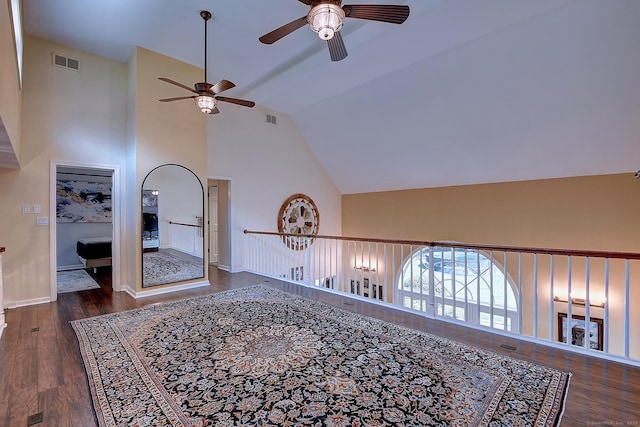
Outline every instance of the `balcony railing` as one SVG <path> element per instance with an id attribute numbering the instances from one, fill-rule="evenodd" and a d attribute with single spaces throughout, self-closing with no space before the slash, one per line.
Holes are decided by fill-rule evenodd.
<path id="1" fill-rule="evenodd" d="M 634 253 L 495 246 L 441 242 L 376 239 L 315 235 L 316 236 L 245 230 L 245 264 L 251 272 L 393 307 L 422 314 L 429 317 L 487 330 L 595 356 L 640 366 L 640 310 L 631 311 L 631 301 L 640 299 L 640 254 Z"/>

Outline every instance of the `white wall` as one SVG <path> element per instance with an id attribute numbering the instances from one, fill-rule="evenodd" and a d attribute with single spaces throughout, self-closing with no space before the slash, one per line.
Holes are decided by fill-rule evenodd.
<path id="1" fill-rule="evenodd" d="M 197 217 L 202 217 L 204 212 L 203 200 L 204 200 L 203 188 L 197 177 L 188 169 L 174 165 L 164 165 L 150 172 L 145 179 L 143 186 L 144 190 L 158 190 L 158 219 L 160 247 L 173 247 L 171 236 L 172 232 L 170 222 L 176 222 L 186 224 L 198 224 Z M 181 229 L 187 234 L 194 233 L 190 227 Z"/>
<path id="2" fill-rule="evenodd" d="M 320 213 L 320 234 L 341 234 L 341 196 L 336 186 L 316 158 L 295 125 L 286 114 L 268 111 L 277 116 L 277 125 L 266 123 L 266 110 L 258 106 L 250 109 L 220 102 L 221 113 L 208 118 L 208 171 L 210 177 L 225 177 L 231 181 L 230 196 L 232 222 L 233 271 L 244 268 L 242 243 L 244 238 L 243 230 L 277 231 L 277 216 L 281 205 L 291 194 L 304 193 L 311 197 L 316 204 Z"/>
<path id="3" fill-rule="evenodd" d="M 107 223 L 74 222 L 72 223 L 57 223 L 57 237 L 56 241 L 57 255 L 56 261 L 58 269 L 63 269 L 82 266 L 82 262 L 77 254 L 77 241 L 82 238 L 99 237 L 111 237 L 113 233 L 113 227 L 111 222 Z"/>

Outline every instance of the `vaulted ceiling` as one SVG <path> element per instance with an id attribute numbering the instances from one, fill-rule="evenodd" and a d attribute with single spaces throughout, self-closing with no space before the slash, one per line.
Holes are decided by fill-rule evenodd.
<path id="1" fill-rule="evenodd" d="M 346 0 L 345 4 L 373 3 L 408 4 L 412 11 L 407 21 L 401 25 L 347 19 L 341 32 L 349 54 L 344 61 L 331 62 L 326 46 L 307 26 L 268 46 L 257 41 L 260 36 L 307 13 L 309 7 L 297 0 L 31 0 L 23 2 L 26 33 L 121 61 L 127 61 L 137 45 L 198 66 L 203 67 L 203 24 L 199 10 L 210 10 L 214 18 L 209 22 L 208 63 L 209 80 L 230 79 L 238 86 L 224 94 L 253 100 L 265 108 L 289 114 L 342 193 L 349 193 L 627 172 L 636 172 L 640 163 L 640 0 L 382 0 Z M 224 120 L 223 113 L 207 120 Z"/>

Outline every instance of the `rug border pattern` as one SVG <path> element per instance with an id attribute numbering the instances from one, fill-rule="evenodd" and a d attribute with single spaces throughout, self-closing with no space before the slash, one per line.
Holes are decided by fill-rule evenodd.
<path id="1" fill-rule="evenodd" d="M 181 299 L 165 303 L 158 303 L 130 310 L 71 321 L 71 325 L 76 333 L 92 396 L 92 402 L 100 426 L 110 427 L 117 425 L 114 415 L 108 403 L 105 389 L 94 384 L 102 384 L 100 372 L 97 363 L 90 350 L 91 342 L 82 324 L 85 320 L 100 318 L 107 322 L 125 348 L 130 361 L 149 388 L 149 392 L 154 398 L 162 410 L 163 414 L 175 425 L 184 426 L 189 424 L 189 420 L 185 418 L 175 404 L 155 382 L 145 366 L 138 360 L 141 356 L 130 344 L 116 325 L 111 322 L 111 318 L 124 315 L 134 316 L 145 312 L 158 310 L 192 300 L 208 300 L 212 298 L 217 301 L 241 301 L 250 295 L 268 299 L 284 295 L 295 303 L 296 299 L 302 299 L 318 310 L 318 313 L 329 317 L 333 320 L 341 323 L 360 318 L 382 327 L 380 331 L 385 331 L 385 325 L 405 331 L 411 335 L 422 336 L 437 340 L 443 345 L 453 345 L 458 348 L 481 352 L 518 365 L 533 365 L 552 372 L 549 383 L 534 424 L 536 427 L 559 426 L 564 411 L 571 376 L 571 372 L 565 372 L 536 363 L 526 361 L 475 347 L 429 333 L 346 310 L 332 305 L 307 298 L 301 295 L 289 293 L 266 285 L 259 284 L 197 297 Z M 498 408 L 504 392 L 513 379 L 503 373 L 504 378 L 498 386 L 500 392 L 493 395 L 486 407 L 478 426 L 488 426 Z M 233 297 L 243 291 L 248 294 L 243 297 Z M 338 312 L 345 317 L 334 316 Z M 412 345 L 403 339 L 404 344 Z M 352 327 L 358 323 L 351 323 Z"/>

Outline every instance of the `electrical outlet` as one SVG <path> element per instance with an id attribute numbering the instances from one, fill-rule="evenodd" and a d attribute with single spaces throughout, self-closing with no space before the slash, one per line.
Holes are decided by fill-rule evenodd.
<path id="1" fill-rule="evenodd" d="M 38 216 L 37 219 L 37 225 L 40 226 L 46 226 L 49 224 L 48 221 L 48 217 L 44 216 Z"/>
<path id="2" fill-rule="evenodd" d="M 23 214 L 27 214 L 30 213 L 30 205 L 28 204 L 23 204 L 22 207 L 22 212 Z"/>
<path id="3" fill-rule="evenodd" d="M 33 207 L 33 212 L 34 214 L 38 214 L 41 213 L 41 206 L 38 204 L 34 204 Z"/>

